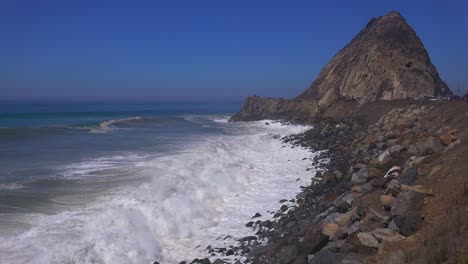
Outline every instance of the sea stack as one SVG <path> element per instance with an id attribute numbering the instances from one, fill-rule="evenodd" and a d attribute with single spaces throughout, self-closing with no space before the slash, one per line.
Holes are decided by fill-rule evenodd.
<path id="1" fill-rule="evenodd" d="M 355 100 L 360 104 L 380 100 L 389 100 L 411 98 L 422 96 L 450 95 L 451 91 L 441 79 L 438 73 L 421 41 L 415 32 L 398 12 L 393 11 L 381 17 L 371 19 L 363 30 L 358 33 L 343 49 L 339 51 L 321 71 L 318 77 L 306 91 L 296 98 L 301 99 L 312 99 L 319 100 L 320 106 L 329 106 L 340 99 Z"/>

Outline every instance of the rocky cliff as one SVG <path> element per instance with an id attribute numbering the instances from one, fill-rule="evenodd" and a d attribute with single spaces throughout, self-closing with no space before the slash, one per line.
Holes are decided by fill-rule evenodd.
<path id="1" fill-rule="evenodd" d="M 389 100 L 411 98 L 423 96 L 448 95 L 452 93 L 441 79 L 420 39 L 399 13 L 394 11 L 378 18 L 372 18 L 367 25 L 353 40 L 334 56 L 330 62 L 324 67 L 317 78 L 307 90 L 297 98 L 304 99 L 316 99 L 320 101 L 320 105 L 328 106 L 343 98 L 356 99 L 360 104 L 378 100 Z"/>
<path id="2" fill-rule="evenodd" d="M 299 121 L 307 121 L 313 116 L 317 110 L 318 101 L 304 100 L 296 99 L 298 100 L 291 100 L 279 98 L 262 98 L 264 97 L 253 96 L 246 99 L 240 112 L 231 117 L 230 121 L 250 121 L 266 119 L 285 119 Z"/>
<path id="3" fill-rule="evenodd" d="M 452 95 L 451 91 L 441 79 L 420 39 L 399 13 L 393 11 L 383 16 L 371 19 L 364 29 L 359 32 L 352 41 L 336 54 L 332 59 L 322 70 L 319 75 L 309 88 L 294 100 L 252 97 L 247 99 L 241 111 L 233 117 L 230 121 L 249 121 L 267 118 L 278 118 L 293 117 L 295 112 L 297 117 L 309 119 L 315 115 L 340 102 L 354 102 L 359 106 L 373 101 L 403 99 L 423 96 Z"/>

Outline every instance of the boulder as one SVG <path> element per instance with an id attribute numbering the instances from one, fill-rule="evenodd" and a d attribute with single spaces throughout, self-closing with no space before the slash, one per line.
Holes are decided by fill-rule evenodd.
<path id="1" fill-rule="evenodd" d="M 336 253 L 329 250 L 321 250 L 315 254 L 311 255 L 308 256 L 308 260 L 307 264 L 323 264 L 342 263 L 344 256 L 344 254 L 340 253 Z"/>
<path id="2" fill-rule="evenodd" d="M 446 146 L 447 146 L 452 142 L 456 140 L 457 138 L 455 134 L 458 131 L 456 130 L 452 130 L 439 137 L 441 143 Z"/>
<path id="3" fill-rule="evenodd" d="M 420 153 L 420 152 L 417 146 L 413 144 L 411 145 L 410 145 L 407 152 L 412 155 L 419 155 Z"/>
<path id="4" fill-rule="evenodd" d="M 395 145 L 391 147 L 388 150 L 390 154 L 396 153 L 400 152 L 404 150 L 404 147 L 400 145 Z"/>
<path id="5" fill-rule="evenodd" d="M 370 167 L 368 170 L 368 178 L 374 179 L 375 178 L 379 178 L 383 176 L 383 175 L 382 171 L 377 168 L 373 167 Z"/>
<path id="6" fill-rule="evenodd" d="M 418 179 L 418 175 L 417 170 L 416 168 L 413 168 L 409 167 L 411 168 L 406 168 L 403 172 L 398 178 L 398 180 L 400 184 L 411 185 Z"/>
<path id="7" fill-rule="evenodd" d="M 351 207 L 351 204 L 353 200 L 353 195 L 350 193 L 346 193 L 346 192 L 344 193 L 338 197 L 337 197 L 333 203 L 333 205 L 337 208 L 338 212 L 344 213 L 345 212 Z"/>
<path id="8" fill-rule="evenodd" d="M 300 244 L 300 247 L 301 251 L 305 252 L 308 254 L 312 254 L 318 251 L 322 248 L 327 244 L 329 240 L 329 236 L 327 235 L 322 234 L 320 229 L 314 226 L 310 226 L 306 231 L 302 240 Z"/>
<path id="9" fill-rule="evenodd" d="M 384 192 L 384 194 L 391 195 L 395 197 L 400 193 L 401 189 L 400 185 L 398 181 L 399 180 L 393 179 L 388 183 L 387 187 Z"/>
<path id="10" fill-rule="evenodd" d="M 211 264 L 211 262 L 208 258 L 200 259 L 196 258 L 198 259 L 194 259 L 191 263 L 192 264 Z"/>
<path id="11" fill-rule="evenodd" d="M 421 217 L 420 212 L 424 204 L 425 194 L 417 192 L 410 190 L 411 191 L 402 192 L 398 195 L 393 204 L 391 211 L 391 216 L 393 220 L 400 230 L 401 234 L 406 236 L 410 235 L 416 231 L 421 225 L 423 221 Z"/>
<path id="12" fill-rule="evenodd" d="M 367 167 L 362 167 L 360 170 L 355 173 L 353 173 L 351 178 L 351 182 L 353 185 L 357 185 L 360 184 L 365 183 L 368 177 L 368 171 Z"/>
<path id="13" fill-rule="evenodd" d="M 402 250 L 398 250 L 389 253 L 385 255 L 383 260 L 383 264 L 402 264 L 406 263 L 405 256 Z"/>
<path id="14" fill-rule="evenodd" d="M 388 228 L 378 228 L 374 230 L 370 233 L 381 243 L 382 242 L 394 242 L 399 241 L 405 238 L 405 237 L 393 230 Z"/>
<path id="15" fill-rule="evenodd" d="M 334 182 L 337 180 L 335 173 L 329 172 L 325 172 L 323 176 L 323 180 L 322 178 L 323 184 L 326 184 Z"/>
<path id="16" fill-rule="evenodd" d="M 276 255 L 278 264 L 287 264 L 293 261 L 297 255 L 297 253 L 298 251 L 296 246 L 294 245 L 287 245 L 282 247 L 281 247 Z"/>
<path id="17" fill-rule="evenodd" d="M 369 232 L 377 228 L 384 228 L 387 224 L 388 220 L 389 221 L 390 217 L 385 214 L 389 213 L 380 208 L 381 212 L 373 208 L 369 208 L 364 218 L 362 219 L 361 224 L 361 230 L 364 232 Z"/>
<path id="18" fill-rule="evenodd" d="M 389 151 L 387 150 L 385 151 L 378 156 L 378 159 L 379 163 L 384 164 L 386 164 L 390 162 L 391 160 L 391 155 Z"/>
<path id="19" fill-rule="evenodd" d="M 381 201 L 384 208 L 384 209 L 389 210 L 391 209 L 393 203 L 395 198 L 391 195 L 385 195 L 385 194 L 381 196 Z"/>
<path id="20" fill-rule="evenodd" d="M 430 155 L 442 151 L 444 147 L 443 146 L 440 142 L 440 140 L 435 138 L 435 137 L 430 136 L 425 142 L 419 142 L 417 143 L 417 147 L 421 152 L 422 155 Z"/>
<path id="21" fill-rule="evenodd" d="M 377 239 L 370 233 L 364 232 L 360 232 L 362 233 L 358 233 L 357 236 L 361 244 L 367 247 L 376 248 L 380 247 L 379 246 L 379 243 Z"/>
<path id="22" fill-rule="evenodd" d="M 328 236 L 330 240 L 337 238 L 339 229 L 340 229 L 339 225 L 334 223 L 327 223 L 329 224 L 325 224 L 322 230 L 322 234 Z"/>

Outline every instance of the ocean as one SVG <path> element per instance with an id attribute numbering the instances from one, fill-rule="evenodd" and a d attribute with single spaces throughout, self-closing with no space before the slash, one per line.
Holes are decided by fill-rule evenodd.
<path id="1" fill-rule="evenodd" d="M 315 154 L 307 150 L 281 142 L 280 137 L 305 131 L 310 127 L 267 121 L 228 123 L 229 116 L 240 108 L 240 103 L 165 103 L 71 102 L 67 103 L 49 102 L 0 102 L 0 263 L 150 263 L 157 261 L 164 263 L 174 263 L 208 255 L 204 250 L 208 246 L 234 245 L 237 239 L 256 233 L 245 225 L 257 211 L 264 216 L 260 219 L 270 219 L 279 206 L 278 200 L 292 198 L 300 191 L 300 186 L 310 184 L 311 172 L 305 172 Z"/>

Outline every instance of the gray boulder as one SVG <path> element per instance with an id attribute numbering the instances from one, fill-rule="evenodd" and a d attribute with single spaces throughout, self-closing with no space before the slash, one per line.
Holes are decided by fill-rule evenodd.
<path id="1" fill-rule="evenodd" d="M 410 235 L 416 231 L 421 225 L 423 221 L 421 217 L 420 212 L 424 204 L 425 193 L 415 192 L 411 190 L 410 191 L 402 192 L 398 195 L 396 200 L 394 202 L 391 211 L 391 216 L 393 220 L 398 227 L 401 233 L 406 236 Z"/>

